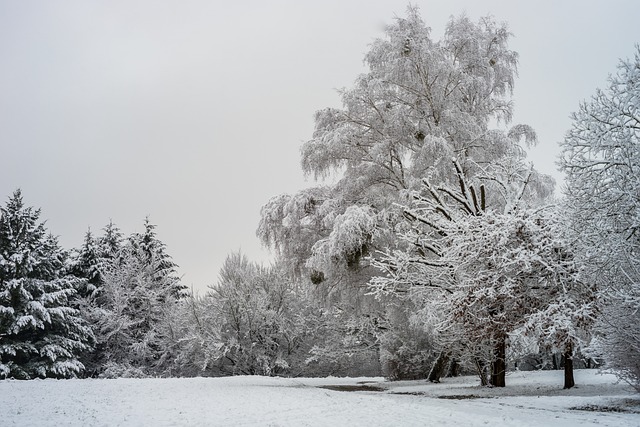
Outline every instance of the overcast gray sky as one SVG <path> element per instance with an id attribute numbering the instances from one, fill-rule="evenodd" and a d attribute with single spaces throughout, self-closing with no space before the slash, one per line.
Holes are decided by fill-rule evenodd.
<path id="1" fill-rule="evenodd" d="M 88 227 L 97 234 L 111 219 L 127 234 L 140 230 L 147 214 L 179 267 L 185 284 L 201 291 L 217 280 L 218 271 L 227 254 L 240 249 L 255 261 L 269 259 L 255 236 L 260 208 L 272 195 L 295 192 L 314 183 L 304 179 L 299 164 L 299 146 L 313 134 L 313 112 L 326 106 L 340 106 L 335 88 L 348 87 L 363 70 L 363 57 L 370 43 L 394 17 L 404 15 L 407 1 L 268 1 L 161 1 L 157 0 L 63 1 L 0 0 L 0 196 L 3 205 L 15 188 L 22 188 L 26 204 L 41 207 L 49 228 L 66 248 L 79 246 Z M 631 57 L 640 37 L 640 1 L 502 1 L 452 0 L 416 2 L 436 38 L 441 36 L 449 16 L 465 12 L 473 19 L 489 14 L 508 23 L 515 36 L 510 46 L 520 54 L 520 76 L 516 84 L 514 123 L 528 123 L 536 129 L 541 143 L 532 156 L 538 169 L 562 179 L 556 169 L 557 144 L 570 125 L 569 114 L 613 73 L 619 58 Z"/>

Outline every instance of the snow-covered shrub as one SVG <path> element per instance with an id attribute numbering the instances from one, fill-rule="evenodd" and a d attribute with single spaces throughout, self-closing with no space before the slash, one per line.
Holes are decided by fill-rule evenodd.
<path id="1" fill-rule="evenodd" d="M 132 366 L 128 364 L 124 364 L 113 362 L 108 362 L 102 367 L 102 371 L 99 376 L 101 378 L 113 379 L 116 378 L 147 378 L 149 375 L 141 368 Z"/>

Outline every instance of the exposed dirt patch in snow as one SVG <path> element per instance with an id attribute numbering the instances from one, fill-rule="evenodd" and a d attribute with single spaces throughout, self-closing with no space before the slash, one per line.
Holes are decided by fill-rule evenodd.
<path id="1" fill-rule="evenodd" d="M 359 391 L 380 392 L 384 392 L 386 389 L 378 386 L 363 384 L 358 384 L 354 385 L 327 385 L 319 386 L 318 388 L 326 389 L 330 390 L 352 392 Z"/>
<path id="2" fill-rule="evenodd" d="M 636 399 L 621 399 L 617 400 L 610 400 L 606 405 L 596 404 L 591 404 L 568 408 L 571 410 L 581 411 L 600 412 L 630 413 L 635 414 L 640 414 L 640 400 Z"/>
<path id="3" fill-rule="evenodd" d="M 438 396 L 439 399 L 460 400 L 473 399 L 486 398 L 486 397 L 470 394 L 468 395 L 446 395 Z"/>

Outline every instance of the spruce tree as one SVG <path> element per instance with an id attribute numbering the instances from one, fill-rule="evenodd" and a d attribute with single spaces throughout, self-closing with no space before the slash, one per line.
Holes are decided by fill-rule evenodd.
<path id="1" fill-rule="evenodd" d="M 47 233 L 44 223 L 39 221 L 40 211 L 24 206 L 21 191 L 17 189 L 4 207 L 0 208 L 0 378 L 12 378 L 25 379 L 50 377 L 65 378 L 77 376 L 85 369 L 76 355 L 92 346 L 93 338 L 91 330 L 79 316 L 78 312 L 71 304 L 82 279 L 65 274 L 65 254 L 60 248 L 56 238 Z"/>
<path id="2" fill-rule="evenodd" d="M 112 261 L 117 259 L 122 248 L 124 238 L 122 233 L 118 227 L 111 220 L 103 229 L 104 234 L 97 239 L 98 253 L 99 257 L 105 262 Z"/>
<path id="3" fill-rule="evenodd" d="M 162 326 L 167 314 L 185 293 L 176 272 L 177 266 L 166 252 L 166 245 L 156 237 L 155 226 L 146 218 L 143 232 L 133 234 L 124 240 L 118 229 L 111 223 L 104 229 L 105 234 L 97 240 L 102 263 L 101 272 L 102 285 L 90 302 L 88 314 L 97 337 L 97 350 L 92 356 L 90 365 L 93 371 L 107 377 L 128 376 L 142 376 L 156 371 L 168 356 L 161 344 L 164 332 Z"/>
<path id="4" fill-rule="evenodd" d="M 152 284 L 154 291 L 160 295 L 179 299 L 186 295 L 186 286 L 182 285 L 176 273 L 177 266 L 166 252 L 166 245 L 158 239 L 155 230 L 157 226 L 151 223 L 149 217 L 146 217 L 144 221 L 144 231 L 141 233 L 135 233 L 130 236 L 128 248 L 130 255 L 134 256 L 143 267 L 151 268 Z"/>
<path id="5" fill-rule="evenodd" d="M 70 270 L 73 275 L 85 279 L 84 284 L 78 292 L 81 297 L 89 297 L 95 294 L 97 290 L 101 287 L 103 280 L 102 275 L 103 261 L 101 257 L 97 241 L 89 229 L 85 235 L 84 241 L 81 247 L 75 251 Z"/>

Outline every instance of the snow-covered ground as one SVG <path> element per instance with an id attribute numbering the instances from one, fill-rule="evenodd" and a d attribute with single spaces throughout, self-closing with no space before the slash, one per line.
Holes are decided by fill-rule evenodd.
<path id="1" fill-rule="evenodd" d="M 640 426 L 640 398 L 625 383 L 617 383 L 613 375 L 602 375 L 590 370 L 578 370 L 576 374 L 576 388 L 562 391 L 562 371 L 516 372 L 508 376 L 506 389 L 481 388 L 475 376 L 446 379 L 442 384 L 431 384 L 424 381 L 386 382 L 381 378 L 344 378 L 296 379 L 253 377 L 174 379 L 156 379 L 0 381 L 1 426 L 130 426 L 245 426 L 250 425 L 273 426 L 469 426 Z M 364 390 L 342 391 L 335 388 Z"/>

